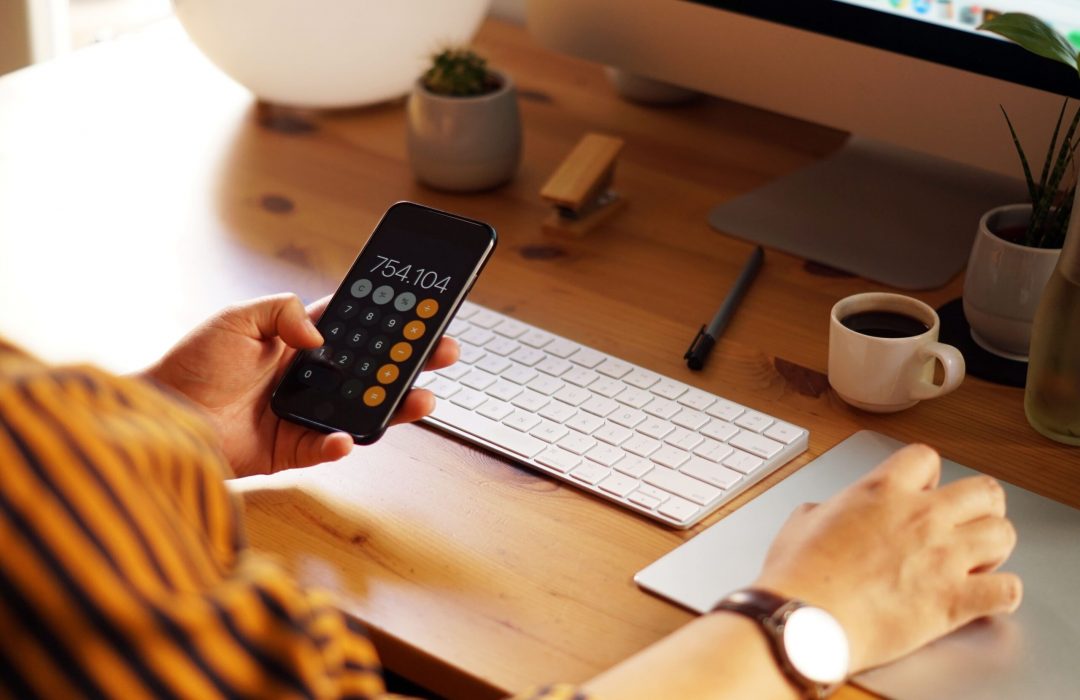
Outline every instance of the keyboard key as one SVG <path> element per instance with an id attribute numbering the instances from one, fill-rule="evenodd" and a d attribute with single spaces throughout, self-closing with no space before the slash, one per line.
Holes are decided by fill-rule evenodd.
<path id="1" fill-rule="evenodd" d="M 485 309 L 477 312 L 469 319 L 471 323 L 484 329 L 490 329 L 502 322 L 503 318 L 500 314 Z"/>
<path id="2" fill-rule="evenodd" d="M 644 407 L 645 412 L 651 415 L 667 420 L 671 419 L 675 415 L 682 409 L 677 403 L 663 398 L 654 398 L 651 402 Z"/>
<path id="3" fill-rule="evenodd" d="M 657 440 L 641 435 L 636 435 L 621 445 L 622 449 L 641 457 L 648 457 L 660 447 L 661 443 Z"/>
<path id="4" fill-rule="evenodd" d="M 504 337 L 497 336 L 484 345 L 484 349 L 490 353 L 505 357 L 510 355 L 522 347 L 519 343 Z"/>
<path id="5" fill-rule="evenodd" d="M 634 496 L 651 498 L 658 504 L 663 502 L 671 498 L 671 494 L 661 489 L 643 483 L 631 496 L 632 501 Z"/>
<path id="6" fill-rule="evenodd" d="M 494 399 L 488 399 L 476 412 L 494 421 L 501 421 L 511 414 L 514 409 L 510 404 Z"/>
<path id="7" fill-rule="evenodd" d="M 650 455 L 651 459 L 658 464 L 665 466 L 671 469 L 676 469 L 684 463 L 690 458 L 690 454 L 685 451 L 669 445 L 663 445 L 656 451 Z"/>
<path id="8" fill-rule="evenodd" d="M 596 445 L 595 440 L 579 433 L 572 432 L 558 441 L 559 446 L 577 455 L 583 455 Z"/>
<path id="9" fill-rule="evenodd" d="M 734 452 L 734 449 L 727 445 L 711 439 L 707 438 L 701 444 L 694 448 L 693 453 L 698 456 L 709 461 L 718 463 Z"/>
<path id="10" fill-rule="evenodd" d="M 514 406 L 532 413 L 536 413 L 545 405 L 552 400 L 549 397 L 534 391 L 527 389 L 511 401 Z"/>
<path id="11" fill-rule="evenodd" d="M 538 372 L 531 368 L 515 364 L 501 374 L 502 378 L 518 384 L 526 384 L 538 376 Z"/>
<path id="12" fill-rule="evenodd" d="M 493 333 L 482 328 L 473 328 L 461 336 L 460 340 L 478 346 L 484 346 L 496 336 Z"/>
<path id="13" fill-rule="evenodd" d="M 549 333 L 536 329 L 531 329 L 524 334 L 517 338 L 522 343 L 531 347 L 538 348 L 543 348 L 554 340 L 554 336 Z"/>
<path id="14" fill-rule="evenodd" d="M 464 389 L 455 393 L 450 402 L 469 410 L 474 410 L 484 403 L 488 399 L 484 394 L 468 389 Z"/>
<path id="15" fill-rule="evenodd" d="M 761 433 L 775 421 L 772 418 L 756 411 L 748 410 L 742 414 L 739 418 L 734 421 L 738 426 L 757 433 Z"/>
<path id="16" fill-rule="evenodd" d="M 566 473 L 581 464 L 582 458 L 574 454 L 556 447 L 550 447 L 536 456 L 536 461 L 542 464 L 562 473 Z"/>
<path id="17" fill-rule="evenodd" d="M 686 393 L 678 399 L 679 403 L 698 411 L 704 411 L 716 401 L 716 397 L 706 392 L 691 387 Z"/>
<path id="18" fill-rule="evenodd" d="M 601 489 L 620 497 L 624 497 L 636 488 L 638 484 L 637 480 L 618 473 L 613 473 L 598 485 Z"/>
<path id="19" fill-rule="evenodd" d="M 705 438 L 696 432 L 690 431 L 680 427 L 676 427 L 672 432 L 664 438 L 664 442 L 684 450 L 690 451 L 703 442 Z"/>
<path id="20" fill-rule="evenodd" d="M 595 369 L 600 373 L 614 379 L 620 379 L 629 373 L 633 370 L 633 366 L 626 362 L 609 357 L 598 365 Z"/>
<path id="21" fill-rule="evenodd" d="M 542 419 L 533 413 L 525 411 L 517 410 L 509 417 L 503 420 L 502 424 L 519 431 L 524 432 L 528 432 L 539 425 Z"/>
<path id="22" fill-rule="evenodd" d="M 707 413 L 712 416 L 728 422 L 732 422 L 745 411 L 745 408 L 733 402 L 723 399 L 717 399 L 716 402 L 706 409 Z"/>
<path id="23" fill-rule="evenodd" d="M 660 380 L 660 376 L 654 373 L 640 369 L 635 369 L 622 378 L 626 383 L 643 390 L 648 389 Z"/>
<path id="24" fill-rule="evenodd" d="M 510 356 L 515 362 L 527 367 L 531 367 L 539 363 L 546 357 L 545 353 L 534 348 L 526 347 L 521 347 Z"/>
<path id="25" fill-rule="evenodd" d="M 674 430 L 674 426 L 664 420 L 654 418 L 650 418 L 637 427 L 637 431 L 643 434 L 656 439 L 662 439 Z"/>
<path id="26" fill-rule="evenodd" d="M 611 467 L 622 459 L 626 455 L 623 451 L 615 447 L 604 444 L 598 444 L 586 453 L 586 457 L 607 467 Z"/>
<path id="27" fill-rule="evenodd" d="M 555 443 L 560 439 L 569 433 L 569 429 L 555 422 L 545 420 L 538 426 L 529 432 L 531 435 L 548 443 Z"/>
<path id="28" fill-rule="evenodd" d="M 613 400 L 602 396 L 594 395 L 579 406 L 582 410 L 600 417 L 604 417 L 613 412 L 619 408 L 619 404 Z"/>
<path id="29" fill-rule="evenodd" d="M 627 386 L 618 380 L 605 377 L 602 377 L 588 386 L 590 390 L 606 398 L 616 398 Z"/>
<path id="30" fill-rule="evenodd" d="M 671 400 L 677 399 L 687 391 L 688 387 L 680 383 L 664 378 L 651 387 L 651 391 L 661 397 Z"/>
<path id="31" fill-rule="evenodd" d="M 462 340 L 459 344 L 461 347 L 459 362 L 466 364 L 472 364 L 486 355 L 483 349 L 477 346 Z"/>
<path id="32" fill-rule="evenodd" d="M 628 455 L 615 465 L 615 469 L 636 479 L 640 478 L 654 468 L 652 462 L 644 458 Z"/>
<path id="33" fill-rule="evenodd" d="M 474 364 L 474 367 L 493 374 L 500 374 L 513 365 L 511 361 L 496 354 L 487 354 L 486 356 Z"/>
<path id="34" fill-rule="evenodd" d="M 545 374 L 555 377 L 559 377 L 574 367 L 569 361 L 554 357 L 549 356 L 536 365 L 535 369 Z"/>
<path id="35" fill-rule="evenodd" d="M 471 324 L 459 318 L 455 318 L 447 327 L 446 334 L 452 337 L 457 337 L 463 334 L 472 328 Z"/>
<path id="36" fill-rule="evenodd" d="M 524 334 L 528 331 L 528 326 L 513 319 L 506 318 L 492 329 L 498 334 L 513 339 L 515 339 Z"/>
<path id="37" fill-rule="evenodd" d="M 466 301 L 460 306 L 455 318 L 464 319 L 468 319 L 479 311 L 481 307 L 471 302 Z"/>
<path id="38" fill-rule="evenodd" d="M 615 397 L 619 402 L 637 409 L 641 409 L 653 400 L 653 395 L 643 390 L 631 387 L 627 387 Z"/>
<path id="39" fill-rule="evenodd" d="M 553 377 L 544 375 L 540 375 L 535 378 L 526 385 L 531 389 L 546 396 L 551 396 L 565 386 L 565 383 Z"/>
<path id="40" fill-rule="evenodd" d="M 661 469 L 655 469 L 644 477 L 645 482 L 654 486 L 698 504 L 703 505 L 720 496 L 722 491 L 703 482 L 680 473 L 674 471 Z"/>
<path id="41" fill-rule="evenodd" d="M 461 379 L 459 383 L 467 387 L 481 391 L 485 390 L 495 383 L 497 379 L 494 375 L 480 370 L 474 369 Z"/>
<path id="42" fill-rule="evenodd" d="M 555 394 L 555 398 L 573 406 L 579 406 L 593 396 L 588 390 L 577 387 L 571 386 L 565 386 Z"/>
<path id="43" fill-rule="evenodd" d="M 467 374 L 471 371 L 471 367 L 467 364 L 460 362 L 456 363 L 443 369 L 437 371 L 437 374 L 452 380 L 457 380 Z"/>
<path id="44" fill-rule="evenodd" d="M 700 429 L 701 434 L 712 439 L 723 442 L 728 440 L 739 432 L 738 428 L 727 422 L 716 419 L 711 419 L 705 426 Z"/>
<path id="45" fill-rule="evenodd" d="M 578 351 L 582 347 L 578 344 L 564 339 L 558 338 L 543 348 L 546 352 L 560 358 L 566 359 Z"/>
<path id="46" fill-rule="evenodd" d="M 575 366 L 560 377 L 565 381 L 580 387 L 587 387 L 593 382 L 600 378 L 600 375 L 593 371 L 580 367 Z"/>
<path id="47" fill-rule="evenodd" d="M 502 401 L 510 401 L 524 391 L 522 387 L 507 381 L 500 379 L 486 390 L 486 393 Z"/>
<path id="48" fill-rule="evenodd" d="M 630 408 L 620 408 L 608 416 L 608 420 L 626 428 L 634 428 L 648 417 L 641 411 Z"/>
<path id="49" fill-rule="evenodd" d="M 632 431 L 610 422 L 592 433 L 593 437 L 601 441 L 611 445 L 618 446 L 634 435 Z"/>
<path id="50" fill-rule="evenodd" d="M 805 431 L 792 425 L 781 421 L 777 421 L 763 432 L 765 436 L 783 443 L 789 445 L 796 441 Z"/>
<path id="51" fill-rule="evenodd" d="M 462 388 L 457 383 L 442 377 L 440 377 L 429 383 L 425 388 L 433 393 L 437 397 L 441 399 L 447 399 Z"/>
<path id="52" fill-rule="evenodd" d="M 695 457 L 680 469 L 683 473 L 701 480 L 707 483 L 722 489 L 729 489 L 742 479 L 742 474 L 723 466 Z"/>
<path id="53" fill-rule="evenodd" d="M 754 471 L 763 465 L 764 461 L 741 450 L 735 449 L 732 454 L 726 457 L 722 460 L 722 464 L 744 474 L 748 474 Z"/>
<path id="54" fill-rule="evenodd" d="M 454 427 L 456 429 L 475 436 L 528 459 L 533 458 L 546 447 L 546 443 L 483 417 L 477 413 L 463 409 L 446 402 L 436 403 L 432 417 Z"/>
<path id="55" fill-rule="evenodd" d="M 611 475 L 611 470 L 596 463 L 587 462 L 570 473 L 572 477 L 590 485 L 594 485 Z"/>
<path id="56" fill-rule="evenodd" d="M 603 419 L 584 412 L 579 412 L 574 416 L 564 422 L 567 426 L 579 432 L 587 435 L 592 433 L 605 425 Z"/>
<path id="57" fill-rule="evenodd" d="M 574 363 L 590 369 L 594 369 L 603 362 L 606 358 L 604 354 L 590 348 L 580 347 L 579 350 L 568 358 Z"/>
<path id="58" fill-rule="evenodd" d="M 766 437 L 744 430 L 728 441 L 730 445 L 741 449 L 762 458 L 771 458 L 780 452 L 784 446 L 781 443 Z"/>
<path id="59" fill-rule="evenodd" d="M 700 411 L 688 408 L 685 408 L 672 418 L 673 423 L 689 430 L 698 430 L 708 423 L 710 419 L 706 414 Z"/>
<path id="60" fill-rule="evenodd" d="M 436 375 L 434 373 L 426 372 L 420 374 L 417 379 L 414 383 L 414 387 L 418 388 L 422 388 L 436 379 Z"/>
<path id="61" fill-rule="evenodd" d="M 671 498 L 660 506 L 658 512 L 681 522 L 689 519 L 700 510 L 699 506 L 684 499 L 680 498 Z"/>
<path id="62" fill-rule="evenodd" d="M 577 409 L 559 401 L 552 401 L 539 410 L 539 415 L 558 423 L 562 423 L 572 417 L 577 413 Z"/>
<path id="63" fill-rule="evenodd" d="M 650 510 L 654 509 L 662 503 L 662 500 L 639 490 L 632 493 L 629 497 L 630 501 L 643 507 Z"/>

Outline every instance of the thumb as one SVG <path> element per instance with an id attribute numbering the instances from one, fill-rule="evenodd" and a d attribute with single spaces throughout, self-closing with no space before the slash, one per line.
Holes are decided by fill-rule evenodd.
<path id="1" fill-rule="evenodd" d="M 295 348 L 313 348 L 323 344 L 323 338 L 311 321 L 304 306 L 295 294 L 287 293 L 262 298 L 233 308 L 228 314 L 242 325 L 245 334 L 260 340 L 266 340 L 279 337 L 288 345 Z"/>
<path id="2" fill-rule="evenodd" d="M 278 435 L 278 443 L 274 452 L 272 472 L 295 468 L 301 468 L 338 460 L 349 454 L 353 446 L 352 438 L 346 433 L 340 432 L 325 434 L 293 424 L 282 423 Z"/>

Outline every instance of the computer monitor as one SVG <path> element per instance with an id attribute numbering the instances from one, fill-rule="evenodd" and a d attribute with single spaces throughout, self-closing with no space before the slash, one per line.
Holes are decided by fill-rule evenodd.
<path id="1" fill-rule="evenodd" d="M 1041 163 L 1065 95 L 1080 96 L 1078 73 L 974 28 L 993 12 L 1022 11 L 1038 15 L 1080 42 L 1080 6 L 1069 0 L 999 0 L 992 7 L 949 0 L 607 0 L 530 0 L 526 18 L 531 33 L 548 46 L 640 75 L 851 132 L 847 145 L 829 158 L 716 208 L 709 220 L 722 231 L 755 240 L 904 289 L 940 287 L 964 266 L 981 213 L 996 205 L 1026 200 L 1019 163 L 1000 107 L 1007 110 L 1036 169 Z"/>

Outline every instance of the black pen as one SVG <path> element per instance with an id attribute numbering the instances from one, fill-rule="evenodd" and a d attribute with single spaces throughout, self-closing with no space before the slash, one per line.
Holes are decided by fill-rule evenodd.
<path id="1" fill-rule="evenodd" d="M 740 301 L 745 294 L 760 268 L 764 258 L 763 248 L 759 245 L 751 254 L 730 292 L 708 326 L 702 326 L 684 356 L 689 368 L 693 370 L 700 370 L 720 335 L 722 334 Z"/>

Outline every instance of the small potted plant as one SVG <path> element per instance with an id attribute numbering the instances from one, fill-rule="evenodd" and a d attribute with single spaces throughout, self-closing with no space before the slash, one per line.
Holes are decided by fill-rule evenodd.
<path id="1" fill-rule="evenodd" d="M 1075 153 L 1079 141 L 1080 108 L 1067 120 L 1066 99 L 1053 131 L 1048 151 L 1037 177 L 1006 112 L 1005 120 L 1017 151 L 1031 202 L 994 208 L 982 217 L 968 265 L 963 294 L 963 306 L 974 340 L 986 350 L 1011 359 L 1027 360 L 1033 322 L 1040 298 L 1060 255 L 1073 209 L 1077 183 Z M 1077 65 L 1076 51 L 1067 40 L 1037 18 L 1021 13 L 1007 13 L 981 24 L 980 29 L 996 33 L 1037 54 L 1064 62 L 1075 69 Z"/>
<path id="2" fill-rule="evenodd" d="M 506 74 L 489 68 L 485 60 L 472 51 L 464 48 L 449 48 L 435 55 L 428 70 L 417 80 L 407 105 L 408 153 L 413 170 L 421 181 L 435 188 L 453 191 L 472 191 L 488 189 L 503 184 L 512 178 L 518 166 L 522 143 L 520 119 L 514 84 Z"/>

